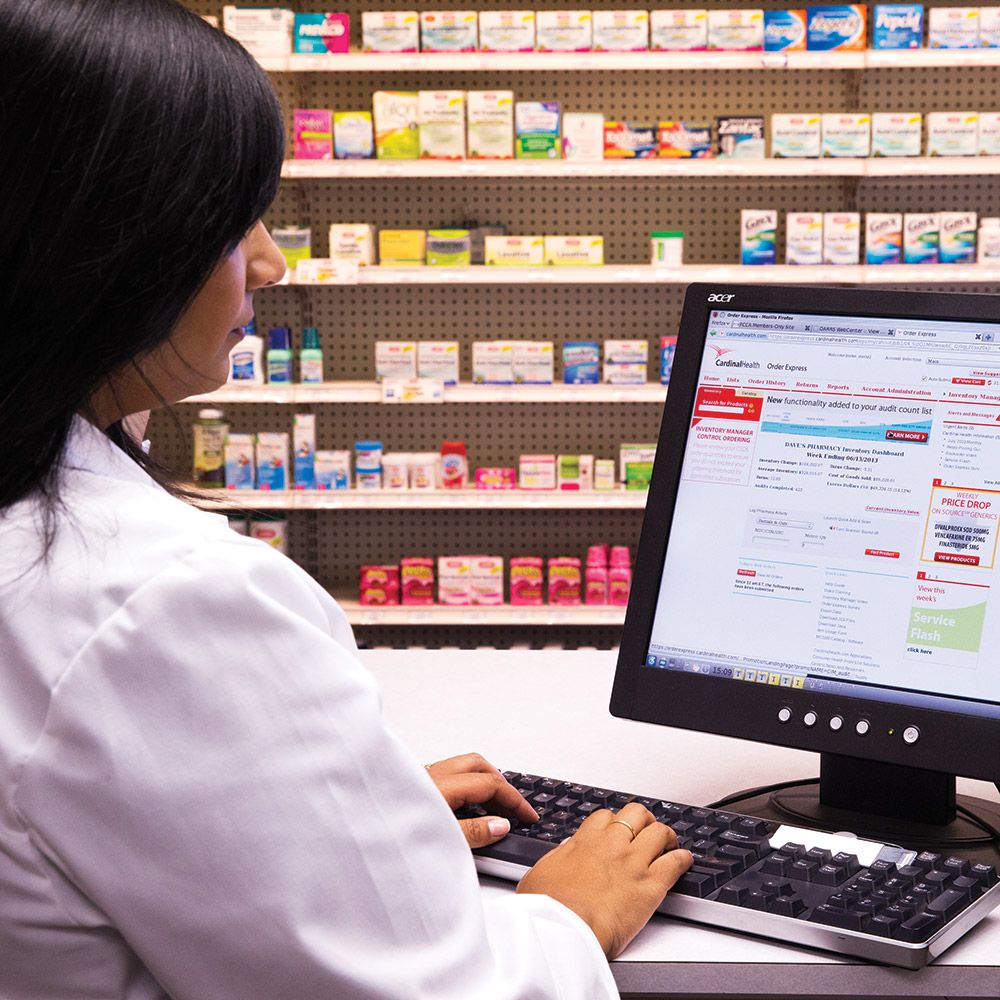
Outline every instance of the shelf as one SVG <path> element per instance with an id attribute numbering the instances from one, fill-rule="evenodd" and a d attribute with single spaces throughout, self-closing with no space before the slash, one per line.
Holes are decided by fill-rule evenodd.
<path id="1" fill-rule="evenodd" d="M 204 510 L 413 510 L 417 509 L 524 510 L 640 510 L 645 507 L 646 491 L 618 489 L 612 491 L 504 490 L 416 490 L 266 491 L 206 491 Z"/>
<path id="2" fill-rule="evenodd" d="M 289 160 L 284 163 L 282 174 L 285 179 L 369 179 L 424 178 L 471 179 L 482 177 L 553 178 L 606 177 L 640 178 L 649 177 L 707 178 L 718 177 L 885 177 L 991 175 L 1000 174 L 1000 157 L 971 157 L 818 158 L 768 158 L 756 160 L 739 160 L 714 158 L 685 160 L 668 158 L 656 159 L 583 161 L 577 160 L 475 160 L 449 161 L 423 160 Z"/>
<path id="3" fill-rule="evenodd" d="M 596 625 L 621 626 L 624 622 L 626 608 L 618 606 L 581 605 L 577 606 L 528 605 L 470 606 L 416 605 L 362 606 L 358 600 L 338 599 L 338 603 L 345 612 L 351 625 L 524 625 L 545 626 L 570 625 L 591 626 Z"/>
<path id="4" fill-rule="evenodd" d="M 444 389 L 444 403 L 662 403 L 666 396 L 666 386 L 655 383 L 640 385 L 570 385 L 559 383 L 548 385 L 484 385 L 462 383 Z M 347 403 L 380 403 L 382 398 L 379 383 L 357 381 L 353 382 L 334 382 L 312 385 L 242 385 L 228 384 L 213 393 L 188 397 L 182 403 L 203 404 L 271 403 L 276 404 Z"/>

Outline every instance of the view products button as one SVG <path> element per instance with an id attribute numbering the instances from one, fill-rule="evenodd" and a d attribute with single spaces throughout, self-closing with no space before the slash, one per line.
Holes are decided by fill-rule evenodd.
<path id="1" fill-rule="evenodd" d="M 978 566 L 980 563 L 980 557 L 978 556 L 947 552 L 935 552 L 934 557 L 935 562 L 958 564 L 963 565 Z"/>

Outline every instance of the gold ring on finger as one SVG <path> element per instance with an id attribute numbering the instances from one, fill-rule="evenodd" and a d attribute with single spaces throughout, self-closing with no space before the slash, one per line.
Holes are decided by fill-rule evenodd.
<path id="1" fill-rule="evenodd" d="M 636 832 L 632 826 L 626 821 L 620 819 L 616 819 L 611 821 L 611 825 L 616 824 L 622 825 L 628 829 L 631 834 L 632 841 L 636 836 Z"/>

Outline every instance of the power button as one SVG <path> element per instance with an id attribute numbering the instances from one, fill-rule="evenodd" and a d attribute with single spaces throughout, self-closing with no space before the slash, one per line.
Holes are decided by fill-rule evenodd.
<path id="1" fill-rule="evenodd" d="M 920 738 L 920 731 L 918 727 L 914 726 L 910 726 L 903 730 L 902 738 L 905 744 L 912 745 L 917 743 Z"/>

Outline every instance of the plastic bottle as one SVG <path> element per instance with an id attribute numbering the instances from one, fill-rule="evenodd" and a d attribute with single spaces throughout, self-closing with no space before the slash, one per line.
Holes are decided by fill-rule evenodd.
<path id="1" fill-rule="evenodd" d="M 441 447 L 441 486 L 445 489 L 461 489 L 466 487 L 468 483 L 468 462 L 465 443 L 461 441 L 444 441 Z"/>
<path id="2" fill-rule="evenodd" d="M 608 545 L 593 545 L 588 548 L 585 572 L 585 603 L 589 605 L 604 605 L 608 603 L 609 572 L 608 567 Z"/>
<path id="3" fill-rule="evenodd" d="M 193 437 L 193 481 L 200 486 L 223 488 L 225 484 L 224 457 L 225 444 L 229 426 L 224 417 L 223 411 L 216 409 L 201 409 L 192 425 Z"/>
<path id="4" fill-rule="evenodd" d="M 315 326 L 303 329 L 303 346 L 300 352 L 300 379 L 303 384 L 310 383 L 320 383 L 324 382 L 323 359 L 319 331 Z"/>
<path id="5" fill-rule="evenodd" d="M 230 351 L 230 368 L 229 381 L 245 384 L 264 384 L 263 340 L 256 332 L 255 320 L 251 320 L 243 329 L 245 337 Z"/>
<path id="6" fill-rule="evenodd" d="M 292 379 L 292 372 L 293 356 L 291 348 L 291 330 L 287 327 L 274 327 L 269 330 L 268 337 L 267 366 L 268 383 L 290 383 Z"/>
<path id="7" fill-rule="evenodd" d="M 619 606 L 627 606 L 632 578 L 630 551 L 627 546 L 612 546 L 610 560 L 610 568 L 608 574 L 608 586 L 609 604 Z"/>

